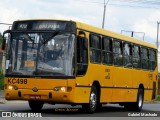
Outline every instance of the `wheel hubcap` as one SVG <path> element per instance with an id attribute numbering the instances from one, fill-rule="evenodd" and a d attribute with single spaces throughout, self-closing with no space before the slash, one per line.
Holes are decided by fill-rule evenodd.
<path id="1" fill-rule="evenodd" d="M 90 98 L 91 109 L 92 107 L 93 109 L 96 105 L 96 94 L 93 92 L 92 91 Z"/>

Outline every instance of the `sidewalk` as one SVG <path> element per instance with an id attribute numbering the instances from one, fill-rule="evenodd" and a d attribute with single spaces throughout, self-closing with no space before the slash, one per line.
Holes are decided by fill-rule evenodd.
<path id="1" fill-rule="evenodd" d="M 24 103 L 28 101 L 13 100 L 9 101 L 7 100 L 5 100 L 4 95 L 4 91 L 2 90 L 0 90 L 0 104 L 13 103 Z"/>
<path id="2" fill-rule="evenodd" d="M 0 104 L 4 104 L 6 101 L 4 98 L 4 91 L 2 90 L 0 90 Z"/>

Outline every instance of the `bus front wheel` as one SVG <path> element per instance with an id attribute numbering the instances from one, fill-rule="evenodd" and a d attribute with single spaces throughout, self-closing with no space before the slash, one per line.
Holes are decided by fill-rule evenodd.
<path id="1" fill-rule="evenodd" d="M 32 111 L 40 111 L 42 108 L 44 104 L 44 102 L 38 101 L 28 101 L 30 107 Z"/>
<path id="2" fill-rule="evenodd" d="M 98 98 L 97 94 L 97 90 L 95 86 L 92 86 L 89 99 L 89 103 L 85 104 L 82 105 L 82 109 L 87 112 L 90 113 L 94 113 L 96 111 L 97 105 L 97 96 Z"/>

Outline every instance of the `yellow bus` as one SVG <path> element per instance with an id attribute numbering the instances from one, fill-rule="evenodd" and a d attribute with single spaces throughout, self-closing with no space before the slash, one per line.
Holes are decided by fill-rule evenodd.
<path id="1" fill-rule="evenodd" d="M 156 98 L 158 91 L 158 78 L 157 55 L 157 49 L 155 45 L 130 37 L 88 25 L 80 22 L 68 20 L 58 20 L 44 19 L 42 20 L 22 20 L 14 22 L 11 30 L 5 31 L 3 35 L 4 39 L 3 45 L 3 49 L 6 49 L 6 70 L 4 87 L 6 100 L 23 100 L 28 101 L 30 108 L 35 111 L 42 109 L 44 103 L 55 104 L 62 104 L 81 105 L 84 110 L 89 113 L 93 113 L 101 108 L 103 104 L 111 103 L 115 103 L 135 111 L 141 111 L 144 101 L 151 101 Z M 7 34 L 8 38 L 6 40 L 5 38 Z"/>

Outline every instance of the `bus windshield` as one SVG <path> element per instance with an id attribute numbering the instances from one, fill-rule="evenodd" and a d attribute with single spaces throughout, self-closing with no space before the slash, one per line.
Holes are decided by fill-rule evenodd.
<path id="1" fill-rule="evenodd" d="M 75 35 L 70 33 L 60 33 L 56 31 L 57 32 L 48 32 L 22 33 L 18 33 L 14 32 L 11 34 L 11 38 L 8 43 L 10 46 L 7 51 L 8 56 L 7 54 L 6 67 L 7 71 L 6 74 L 9 75 L 25 75 L 46 76 L 73 76 L 74 74 L 74 49 Z"/>

